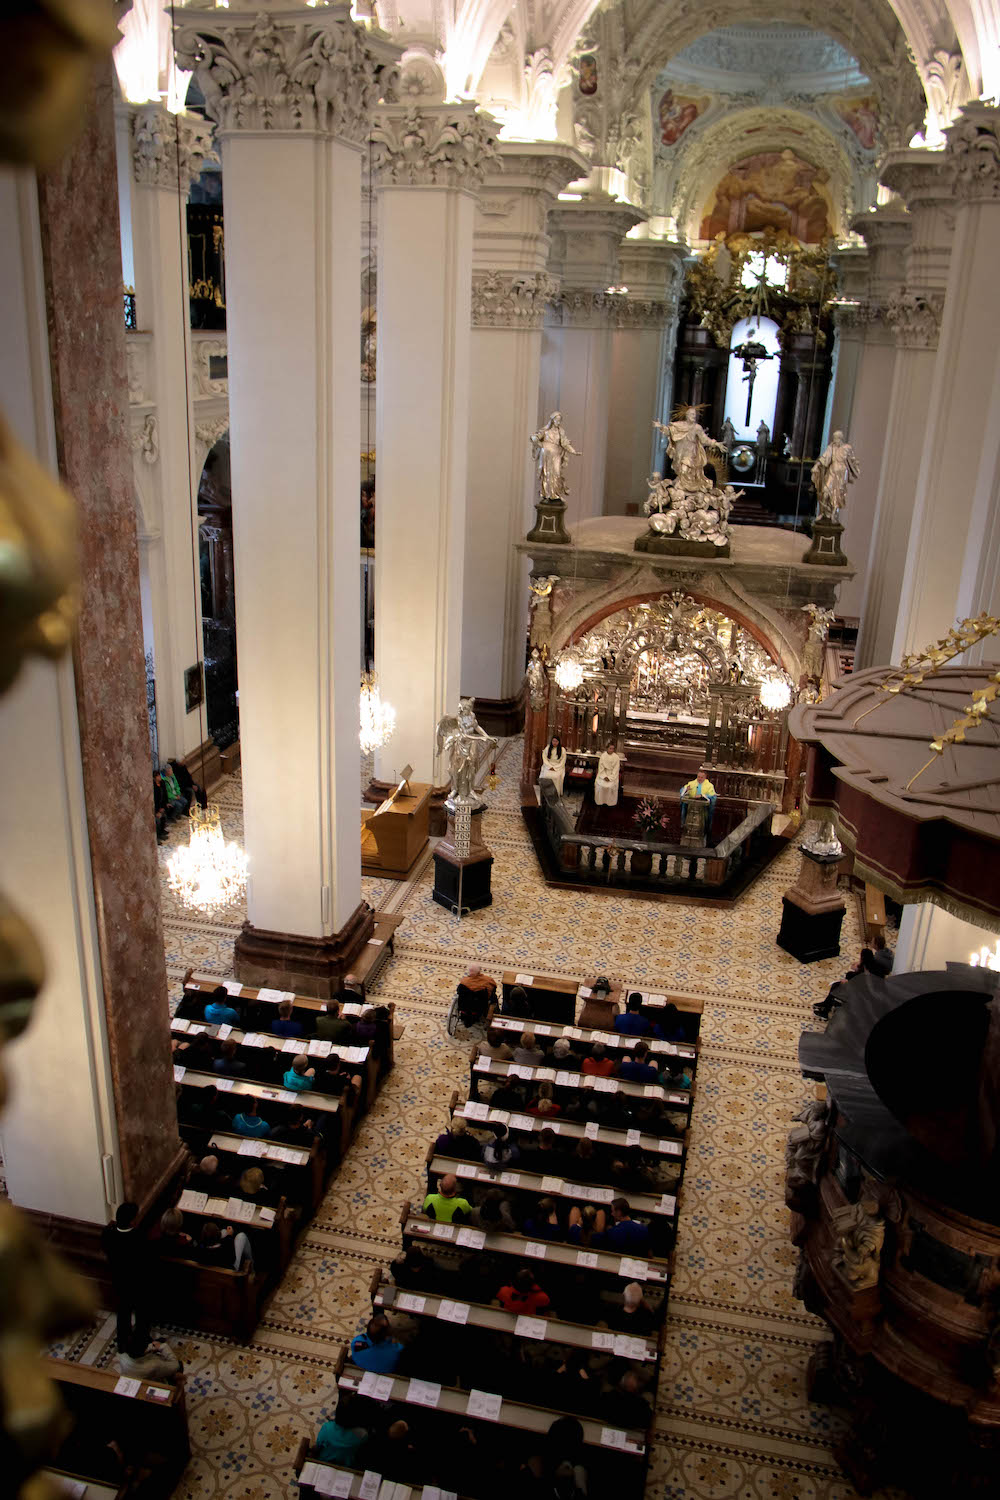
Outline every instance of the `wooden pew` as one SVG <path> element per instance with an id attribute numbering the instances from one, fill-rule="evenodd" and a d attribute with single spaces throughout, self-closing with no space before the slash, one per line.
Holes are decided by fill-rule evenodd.
<path id="1" fill-rule="evenodd" d="M 608 1051 L 632 1051 L 637 1038 L 616 1032 L 545 1023 L 526 1023 L 515 1018 L 497 1015 L 490 1020 L 490 1025 L 503 1033 L 509 1045 L 526 1029 L 530 1029 L 536 1036 L 552 1042 L 563 1037 L 573 1043 L 582 1043 L 588 1053 L 594 1042 L 601 1042 Z M 673 1043 L 650 1037 L 638 1039 L 646 1041 L 651 1056 L 680 1059 L 693 1070 L 697 1060 L 697 1045 L 693 1043 Z"/>
<path id="2" fill-rule="evenodd" d="M 303 1439 L 294 1467 L 301 1496 L 308 1500 L 315 1496 L 341 1496 L 356 1500 L 368 1500 L 373 1494 L 376 1500 L 441 1500 L 444 1492 L 435 1486 L 407 1485 L 395 1485 L 391 1497 L 379 1474 L 374 1477 L 380 1482 L 370 1489 L 364 1487 L 365 1472 L 333 1465 L 316 1458 L 307 1439 Z M 464 1495 L 456 1495 L 456 1500 L 465 1500 Z"/>
<path id="3" fill-rule="evenodd" d="M 576 1000 L 579 986 L 576 981 L 560 979 L 556 977 L 521 974 L 506 970 L 502 975 L 501 986 L 503 1008 L 505 1013 L 511 990 L 515 985 L 520 985 L 525 991 L 532 1019 L 572 1025 L 576 1014 Z"/>
<path id="4" fill-rule="evenodd" d="M 524 1318 L 491 1305 L 459 1299 L 450 1299 L 439 1293 L 415 1294 L 388 1283 L 380 1286 L 373 1299 L 373 1309 L 402 1312 L 414 1317 L 460 1322 L 465 1326 L 503 1334 L 519 1339 L 543 1340 L 548 1343 L 595 1352 L 604 1352 L 641 1363 L 654 1362 L 658 1356 L 657 1340 L 653 1338 L 635 1338 L 552 1317 Z M 453 1314 L 448 1313 L 449 1308 L 459 1310 Z"/>
<path id="5" fill-rule="evenodd" d="M 579 1247 L 561 1241 L 535 1240 L 520 1233 L 488 1232 L 465 1226 L 437 1223 L 411 1211 L 409 1202 L 403 1208 L 400 1221 L 404 1245 L 408 1240 L 431 1246 L 439 1245 L 472 1250 L 480 1248 L 480 1236 L 486 1235 L 481 1247 L 489 1254 L 515 1258 L 522 1265 L 526 1259 L 542 1260 L 564 1272 L 573 1273 L 582 1268 L 608 1278 L 640 1281 L 665 1292 L 669 1284 L 669 1265 L 667 1260 L 645 1257 L 646 1272 L 641 1278 L 635 1272 L 636 1258 L 608 1249 Z"/>
<path id="6" fill-rule="evenodd" d="M 204 1266 L 195 1260 L 163 1257 L 158 1264 L 157 1306 L 164 1321 L 219 1334 L 246 1344 L 252 1338 L 260 1316 L 263 1302 L 273 1283 L 273 1279 L 245 1265 L 240 1271 Z"/>
<path id="7" fill-rule="evenodd" d="M 352 1130 L 354 1115 L 350 1103 L 336 1096 L 309 1091 L 304 1094 L 272 1087 L 243 1079 L 225 1079 L 214 1073 L 205 1073 L 174 1064 L 174 1079 L 187 1087 L 203 1088 L 214 1086 L 223 1094 L 237 1098 L 256 1097 L 261 1103 L 270 1105 L 275 1114 L 275 1128 L 280 1129 L 280 1120 L 286 1108 L 298 1104 L 310 1113 L 322 1118 L 328 1131 L 327 1140 L 337 1160 L 345 1150 Z"/>
<path id="8" fill-rule="evenodd" d="M 325 1152 L 322 1146 L 307 1148 L 283 1145 L 279 1140 L 250 1138 L 216 1130 L 208 1142 L 208 1151 L 240 1159 L 242 1170 L 257 1165 L 275 1174 L 280 1182 L 289 1179 L 293 1181 L 301 1180 L 301 1192 L 292 1185 L 283 1195 L 291 1201 L 300 1201 L 310 1217 L 322 1199 L 325 1183 Z"/>
<path id="9" fill-rule="evenodd" d="M 241 1061 L 248 1067 L 252 1078 L 255 1062 L 260 1067 L 259 1056 L 268 1049 L 287 1058 L 304 1053 L 319 1064 L 332 1054 L 341 1057 L 348 1075 L 360 1074 L 364 1081 L 361 1103 L 363 1108 L 371 1107 L 378 1090 L 378 1065 L 372 1048 L 366 1045 L 353 1047 L 334 1043 L 318 1038 L 287 1038 L 265 1031 L 252 1032 L 228 1025 L 215 1025 L 174 1016 L 171 1023 L 172 1035 L 188 1038 L 203 1034 L 218 1042 L 229 1039 L 237 1043 Z M 257 1075 L 257 1081 L 272 1082 Z"/>
<path id="10" fill-rule="evenodd" d="M 559 1119 L 554 1120 L 502 1110 L 491 1109 L 488 1105 L 474 1101 L 458 1103 L 457 1091 L 452 1095 L 450 1110 L 451 1115 L 464 1119 L 471 1130 L 487 1130 L 490 1125 L 496 1123 L 506 1124 L 512 1133 L 537 1134 L 546 1128 L 569 1140 L 592 1139 L 596 1145 L 606 1145 L 622 1151 L 636 1145 L 649 1154 L 665 1156 L 679 1163 L 683 1162 L 686 1147 L 682 1141 L 645 1132 Z"/>
<path id="11" fill-rule="evenodd" d="M 123 1379 L 116 1370 L 100 1370 L 49 1356 L 40 1357 L 41 1371 L 58 1385 L 65 1404 L 76 1426 L 85 1431 L 91 1441 L 115 1440 L 120 1444 L 132 1469 L 149 1473 L 142 1494 L 168 1500 L 191 1456 L 183 1385 L 157 1381 Z M 115 1496 L 118 1492 L 113 1484 L 97 1475 L 93 1492 L 88 1475 L 79 1475 L 87 1480 L 87 1500 L 99 1493 L 102 1484 Z M 62 1445 L 68 1456 L 73 1452 L 72 1434 Z M 53 1466 L 60 1469 L 58 1453 Z"/>
<path id="12" fill-rule="evenodd" d="M 659 1084 L 644 1084 L 614 1077 L 605 1079 L 577 1072 L 567 1072 L 547 1065 L 529 1066 L 479 1056 L 472 1066 L 473 1086 L 477 1077 L 486 1078 L 509 1077 L 536 1084 L 543 1081 L 552 1083 L 554 1088 L 622 1095 L 631 1098 L 655 1099 L 672 1109 L 689 1111 L 691 1106 L 691 1091 L 668 1089 Z"/>

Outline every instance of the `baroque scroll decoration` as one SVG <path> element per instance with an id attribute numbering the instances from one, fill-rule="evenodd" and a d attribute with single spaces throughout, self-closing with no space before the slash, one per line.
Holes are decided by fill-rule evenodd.
<path id="1" fill-rule="evenodd" d="M 207 112 L 223 131 L 246 129 L 316 132 L 359 144 L 367 141 L 373 109 L 394 81 L 396 68 L 389 65 L 390 48 L 382 55 L 371 45 L 364 30 L 343 16 L 316 14 L 303 22 L 277 22 L 266 14 L 242 17 L 237 13 L 223 20 L 216 14 L 198 18 L 206 33 L 189 26 L 178 33 L 175 50 L 178 66 L 193 71 L 204 96 Z"/>
<path id="2" fill-rule="evenodd" d="M 372 131 L 375 166 L 383 184 L 398 186 L 431 186 L 479 188 L 488 173 L 503 170 L 497 145 L 495 121 L 474 106 L 452 105 L 421 106 L 411 103 L 379 110 Z"/>
<path id="3" fill-rule="evenodd" d="M 559 283 L 546 273 L 526 274 L 491 270 L 473 277 L 472 296 L 472 326 L 482 328 L 504 328 L 536 330 L 542 327 L 547 304 L 558 295 Z"/>

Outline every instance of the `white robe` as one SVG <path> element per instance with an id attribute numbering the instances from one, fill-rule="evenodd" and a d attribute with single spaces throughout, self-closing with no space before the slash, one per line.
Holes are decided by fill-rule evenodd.
<path id="1" fill-rule="evenodd" d="M 594 804 L 605 806 L 614 806 L 618 804 L 621 756 L 615 752 L 606 751 L 600 754 L 594 786 Z"/>
<path id="2" fill-rule="evenodd" d="M 552 754 L 547 746 L 543 754 L 539 780 L 548 779 L 553 781 L 557 794 L 562 796 L 566 765 L 566 757 L 564 749 L 558 756 Z"/>

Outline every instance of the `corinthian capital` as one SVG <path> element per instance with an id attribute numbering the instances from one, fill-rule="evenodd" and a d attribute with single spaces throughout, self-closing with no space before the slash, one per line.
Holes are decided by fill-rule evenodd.
<path id="1" fill-rule="evenodd" d="M 477 190 L 488 172 L 500 170 L 501 162 L 497 148 L 495 122 L 474 105 L 457 104 L 429 105 L 406 104 L 378 109 L 372 133 L 376 167 L 380 174 L 380 185 L 462 187 Z"/>
<path id="2" fill-rule="evenodd" d="M 945 133 L 947 137 L 946 154 L 954 172 L 954 190 L 957 197 L 968 201 L 994 201 L 1000 198 L 1000 108 L 976 101 L 963 107 L 957 120 Z"/>
<path id="3" fill-rule="evenodd" d="M 886 300 L 885 319 L 893 330 L 898 345 L 905 348 L 932 349 L 937 345 L 944 302 L 944 292 L 921 293 L 904 290 Z"/>
<path id="4" fill-rule="evenodd" d="M 179 67 L 194 71 L 209 114 L 223 132 L 246 130 L 315 133 L 361 145 L 368 137 L 374 107 L 396 77 L 395 63 L 400 49 L 351 22 L 348 4 L 313 9 L 255 13 L 239 10 L 185 11 L 174 49 Z"/>
<path id="5" fill-rule="evenodd" d="M 501 328 L 525 330 L 537 330 L 542 327 L 546 306 L 558 293 L 559 283 L 546 273 L 523 274 L 490 270 L 473 278 L 472 299 L 472 326 L 480 328 Z"/>
<path id="6" fill-rule="evenodd" d="M 219 158 L 212 145 L 213 126 L 196 115 L 174 115 L 161 104 L 151 102 L 131 106 L 133 175 L 137 184 L 165 189 L 186 196 L 192 183 L 208 164 L 218 162 Z"/>

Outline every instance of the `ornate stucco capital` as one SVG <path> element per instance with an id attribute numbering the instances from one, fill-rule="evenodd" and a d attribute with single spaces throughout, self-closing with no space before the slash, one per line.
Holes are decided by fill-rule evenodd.
<path id="1" fill-rule="evenodd" d="M 496 328 L 531 331 L 541 330 L 547 304 L 558 294 L 559 283 L 546 273 L 524 274 L 491 270 L 473 276 L 472 297 L 472 326 L 476 328 Z"/>
<path id="2" fill-rule="evenodd" d="M 899 347 L 919 349 L 934 349 L 937 345 L 944 304 L 944 292 L 919 292 L 903 290 L 886 300 L 884 312 L 885 320 L 892 329 Z"/>
<path id="3" fill-rule="evenodd" d="M 297 11 L 182 10 L 175 48 L 178 66 L 194 71 L 210 117 L 217 122 L 221 134 L 240 131 L 299 132 L 323 135 L 361 146 L 368 139 L 374 107 L 394 85 L 400 51 L 390 40 L 353 23 L 347 3 Z"/>
<path id="4" fill-rule="evenodd" d="M 425 105 L 411 103 L 381 107 L 376 113 L 372 134 L 375 165 L 381 186 L 428 186 L 461 188 L 477 191 L 488 173 L 501 170 L 496 121 L 472 104 Z"/>
<path id="5" fill-rule="evenodd" d="M 945 154 L 952 168 L 955 196 L 966 201 L 997 201 L 1000 197 L 1000 108 L 976 100 L 963 107 L 956 121 L 945 132 L 947 139 Z"/>
<path id="6" fill-rule="evenodd" d="M 207 165 L 218 162 L 219 158 L 213 146 L 213 126 L 198 115 L 174 114 L 157 101 L 131 105 L 132 161 L 134 179 L 138 185 L 162 188 L 175 194 L 179 191 L 186 197 L 192 183 Z"/>

